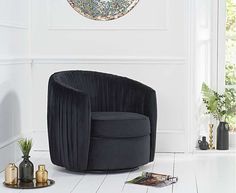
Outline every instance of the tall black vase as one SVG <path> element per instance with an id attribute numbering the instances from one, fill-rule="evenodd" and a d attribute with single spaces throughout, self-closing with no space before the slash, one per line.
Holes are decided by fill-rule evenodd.
<path id="1" fill-rule="evenodd" d="M 217 129 L 217 149 L 220 150 L 228 150 L 229 148 L 229 126 L 227 122 L 220 122 Z"/>
<path id="2" fill-rule="evenodd" d="M 20 163 L 19 168 L 19 177 L 21 182 L 28 183 L 33 181 L 34 173 L 34 166 L 33 164 L 29 159 L 30 156 L 23 156 L 23 161 Z"/>

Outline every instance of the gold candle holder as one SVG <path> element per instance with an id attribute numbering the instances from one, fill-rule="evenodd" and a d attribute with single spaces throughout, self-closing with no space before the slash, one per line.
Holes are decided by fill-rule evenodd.
<path id="1" fill-rule="evenodd" d="M 48 177 L 48 172 L 45 168 L 45 165 L 38 165 L 38 171 L 36 171 L 36 182 L 39 183 L 47 183 Z"/>
<path id="2" fill-rule="evenodd" d="M 213 124 L 209 124 L 209 149 L 212 149 L 210 150 L 215 149 L 213 142 L 213 129 L 214 125 Z"/>
<path id="3" fill-rule="evenodd" d="M 18 168 L 16 167 L 14 163 L 9 163 L 5 170 L 5 184 L 12 185 L 17 185 L 18 181 Z"/>

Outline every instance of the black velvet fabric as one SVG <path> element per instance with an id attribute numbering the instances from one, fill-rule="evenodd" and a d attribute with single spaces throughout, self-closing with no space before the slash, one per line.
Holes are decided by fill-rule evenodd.
<path id="1" fill-rule="evenodd" d="M 123 112 L 92 112 L 91 117 L 91 135 L 92 137 L 113 138 L 121 138 L 138 137 L 145 136 L 150 134 L 150 122 L 148 117 L 147 116 L 135 113 Z"/>
<path id="2" fill-rule="evenodd" d="M 100 168 L 101 170 L 110 169 L 115 169 L 125 167 L 132 167 L 147 163 L 154 158 L 156 134 L 157 108 L 155 91 L 151 88 L 139 82 L 123 77 L 104 73 L 87 71 L 65 71 L 52 74 L 49 80 L 48 91 L 48 128 L 49 144 L 51 159 L 54 164 L 65 167 L 68 169 L 76 171 L 83 171 L 91 169 L 95 170 Z M 148 118 L 143 123 L 143 129 L 139 128 L 135 132 L 132 137 L 130 132 L 125 133 L 124 130 L 129 129 L 126 124 L 121 123 L 124 119 L 117 120 L 122 127 L 116 135 L 120 139 L 115 139 L 111 132 L 102 132 L 103 136 L 97 130 L 93 132 L 93 123 L 100 121 L 96 112 L 125 112 L 136 113 L 141 116 L 143 115 Z M 103 162 L 106 163 L 111 162 L 115 164 L 107 166 L 95 163 Z M 128 161 L 125 157 L 129 151 L 131 158 L 133 153 L 133 159 Z M 111 152 L 117 153 L 115 157 L 108 155 Z M 149 126 L 145 122 L 149 119 Z M 107 116 L 105 122 L 109 121 Z M 97 116 L 96 120 L 92 118 Z M 136 163 L 135 159 L 139 160 Z M 138 148 L 141 148 L 139 152 Z M 139 140 L 141 138 L 144 140 Z"/>
<path id="3" fill-rule="evenodd" d="M 143 165 L 149 162 L 150 150 L 150 135 L 146 135 L 148 136 L 129 138 L 103 138 L 91 137 L 91 150 L 89 154 L 88 170 L 115 170 L 132 168 Z"/>
<path id="4" fill-rule="evenodd" d="M 90 141 L 90 125 L 91 107 L 89 99 L 87 95 L 81 92 L 70 87 L 66 87 L 61 84 L 56 82 L 53 77 L 49 80 L 48 101 L 48 125 L 49 147 L 51 159 L 54 164 L 74 169 L 86 170 L 88 161 L 88 157 Z"/>

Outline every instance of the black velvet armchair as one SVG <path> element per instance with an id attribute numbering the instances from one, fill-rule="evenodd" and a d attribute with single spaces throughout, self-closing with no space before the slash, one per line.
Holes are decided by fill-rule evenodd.
<path id="1" fill-rule="evenodd" d="M 73 171 L 113 171 L 134 168 L 152 161 L 154 158 L 156 135 L 157 107 L 155 90 L 139 82 L 123 77 L 104 73 L 88 71 L 62 71 L 50 76 L 48 88 L 48 131 L 50 155 L 53 163 L 57 165 Z"/>

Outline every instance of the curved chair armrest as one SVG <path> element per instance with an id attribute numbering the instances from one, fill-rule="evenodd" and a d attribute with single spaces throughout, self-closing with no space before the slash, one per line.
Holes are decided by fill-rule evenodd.
<path id="1" fill-rule="evenodd" d="M 48 121 L 48 134 L 50 146 L 50 150 L 51 158 L 52 162 L 58 165 L 64 166 L 68 169 L 70 169 L 82 171 L 87 169 L 88 157 L 90 141 L 91 108 L 90 101 L 88 95 L 80 91 L 70 87 L 62 84 L 56 81 L 51 77 L 49 81 L 48 90 L 48 113 L 47 117 Z"/>
<path id="2" fill-rule="evenodd" d="M 149 117 L 150 121 L 151 134 L 150 137 L 150 161 L 153 161 L 154 159 L 155 153 L 156 135 L 157 116 L 157 105 L 156 94 L 155 90 L 149 88 L 145 95 L 144 106 L 144 114 Z"/>

